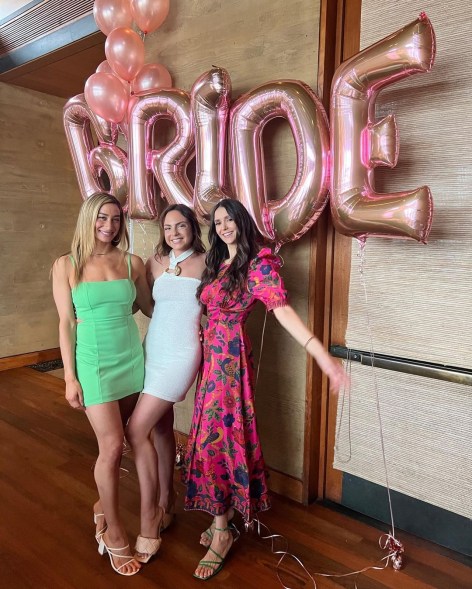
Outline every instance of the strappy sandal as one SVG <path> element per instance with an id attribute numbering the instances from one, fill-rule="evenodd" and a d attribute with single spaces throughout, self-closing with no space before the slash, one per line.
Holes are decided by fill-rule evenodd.
<path id="1" fill-rule="evenodd" d="M 203 566 L 212 570 L 211 574 L 205 577 L 200 576 L 195 573 L 192 575 L 197 579 L 205 581 L 210 579 L 216 576 L 222 569 L 225 561 L 233 544 L 234 540 L 233 539 L 225 556 L 222 556 L 218 553 L 210 546 L 208 550 L 212 552 L 219 560 L 215 561 L 211 560 L 200 560 L 198 567 Z M 214 528 L 214 531 L 232 531 L 231 527 L 229 526 L 225 528 Z"/>
<path id="2" fill-rule="evenodd" d="M 213 536 L 214 526 L 216 526 L 216 522 L 213 518 L 211 525 L 207 529 L 202 532 L 202 536 L 204 533 L 208 539 L 209 543 L 207 544 L 202 541 L 202 538 L 200 538 L 200 542 L 199 543 L 203 546 L 207 548 L 211 545 L 211 541 L 213 540 Z"/>
<path id="3" fill-rule="evenodd" d="M 161 513 L 161 517 L 158 526 L 156 538 L 150 538 L 138 535 L 135 546 L 135 552 L 134 559 L 141 563 L 147 563 L 159 551 L 162 541 L 160 534 L 162 530 L 162 525 L 164 518 L 164 511 L 162 507 L 159 507 Z"/>
<path id="4" fill-rule="evenodd" d="M 133 556 L 129 553 L 130 549 L 129 545 L 120 548 L 108 547 L 105 542 L 102 535 L 99 544 L 98 551 L 102 556 L 106 551 L 108 554 L 110 559 L 110 563 L 114 571 L 121 575 L 126 576 L 132 576 L 139 572 L 139 568 L 131 572 L 122 572 L 121 569 L 130 563 L 134 560 Z M 124 563 L 117 567 L 114 562 L 113 558 L 128 559 Z M 129 552 L 126 554 L 121 553 L 127 550 Z"/>
<path id="5" fill-rule="evenodd" d="M 201 534 L 205 534 L 209 540 L 208 544 L 202 542 L 200 538 L 200 544 L 205 547 L 209 548 L 213 539 L 214 531 L 216 529 L 215 524 L 215 520 L 213 520 L 209 528 L 208 528 Z M 240 533 L 238 529 L 234 523 L 228 522 L 228 528 L 232 533 L 233 537 L 233 541 L 237 541 L 240 537 Z"/>
<path id="6" fill-rule="evenodd" d="M 104 522 L 104 526 L 95 534 L 95 538 L 98 544 L 99 544 L 101 539 L 103 535 L 106 531 L 108 526 L 107 526 L 106 522 Z M 98 518 L 100 517 L 104 517 L 104 513 L 95 513 L 94 511 L 94 518 L 93 516 L 94 524 L 97 525 L 98 523 Z"/>

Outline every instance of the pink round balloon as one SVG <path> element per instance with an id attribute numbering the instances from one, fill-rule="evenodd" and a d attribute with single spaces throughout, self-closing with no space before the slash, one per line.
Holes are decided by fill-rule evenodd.
<path id="1" fill-rule="evenodd" d="M 130 7 L 129 0 L 95 0 L 93 9 L 93 13 L 96 24 L 105 35 L 107 35 L 114 29 L 118 27 L 127 27 L 131 26 L 133 20 Z"/>
<path id="2" fill-rule="evenodd" d="M 161 64 L 156 63 L 154 64 L 145 64 L 133 81 L 131 85 L 132 89 L 135 94 L 142 94 L 147 93 L 164 88 L 172 88 L 172 81 L 169 71 Z"/>
<path id="3" fill-rule="evenodd" d="M 85 99 L 90 108 L 94 113 L 108 121 L 116 123 L 121 122 L 126 113 L 128 100 L 128 96 L 125 89 L 120 81 L 115 75 L 101 72 L 90 75 L 85 84 Z"/>
<path id="4" fill-rule="evenodd" d="M 131 11 L 135 21 L 141 30 L 146 34 L 154 31 L 163 23 L 169 12 L 169 0 L 131 0 Z"/>
<path id="5" fill-rule="evenodd" d="M 96 70 L 96 73 L 106 73 L 111 74 L 118 78 L 124 87 L 128 95 L 130 94 L 131 90 L 131 85 L 129 82 L 118 77 L 114 72 L 107 60 L 103 60 L 99 65 Z"/>
<path id="6" fill-rule="evenodd" d="M 124 80 L 131 81 L 143 67 L 145 53 L 144 44 L 142 40 L 136 32 L 129 28 L 121 27 L 113 30 L 108 36 L 105 45 L 105 52 L 107 60 L 115 73 Z"/>

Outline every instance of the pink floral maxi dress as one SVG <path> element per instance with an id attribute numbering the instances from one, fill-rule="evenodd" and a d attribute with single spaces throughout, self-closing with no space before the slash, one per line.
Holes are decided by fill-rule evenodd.
<path id="1" fill-rule="evenodd" d="M 189 437 L 183 477 L 187 486 L 185 509 L 190 510 L 194 509 L 206 511 L 213 515 L 222 515 L 231 507 L 240 512 L 246 521 L 250 521 L 255 513 L 266 510 L 270 507 L 264 460 L 256 427 L 253 384 L 253 364 L 250 341 L 245 332 L 245 322 L 257 300 L 263 301 L 268 310 L 288 305 L 287 294 L 278 271 L 281 261 L 267 249 L 262 249 L 249 266 L 247 289 L 233 296 L 224 290 L 226 265 L 222 265 L 216 280 L 204 288 L 200 299 L 207 307 L 208 321 L 204 338 L 204 360 L 201 381 L 197 389 L 194 411 Z"/>

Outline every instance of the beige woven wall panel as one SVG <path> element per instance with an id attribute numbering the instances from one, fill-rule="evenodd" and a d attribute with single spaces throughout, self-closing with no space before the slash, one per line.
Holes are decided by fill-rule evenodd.
<path id="1" fill-rule="evenodd" d="M 470 20 L 464 16 L 470 12 L 470 5 L 463 0 L 448 2 L 447 11 L 439 0 L 426 2 L 401 0 L 397 2 L 367 0 L 362 3 L 362 47 L 366 47 L 414 19 L 424 9 L 432 21 L 437 37 L 437 58 L 431 73 L 410 77 L 382 92 L 379 99 L 378 117 L 395 112 L 400 130 L 400 159 L 396 169 L 376 172 L 377 188 L 380 192 L 404 190 L 427 184 L 432 191 L 435 208 L 432 232 L 427 247 L 407 240 L 367 239 L 365 275 L 375 351 L 382 353 L 472 368 L 472 321 L 470 287 L 472 283 L 472 151 L 469 143 L 472 132 L 472 76 Z M 363 289 L 358 271 L 357 245 L 353 245 L 347 341 L 350 347 L 369 350 L 369 336 L 367 328 Z"/>
<path id="2" fill-rule="evenodd" d="M 472 130 L 472 65 L 469 57 L 472 46 L 470 34 L 469 3 L 454 0 L 446 5 L 438 0 L 422 2 L 363 0 L 361 44 L 366 47 L 413 20 L 424 9 L 432 21 L 437 37 L 437 58 L 431 74 L 412 76 L 382 92 L 378 102 L 378 118 L 395 111 L 400 128 L 400 157 L 397 169 L 377 172 L 377 189 L 382 192 L 403 190 L 426 184 L 431 188 L 435 205 L 433 228 L 427 247 L 407 240 L 367 239 L 364 273 L 367 299 L 360 273 L 357 243 L 353 244 L 347 340 L 348 347 L 371 350 L 368 322 L 372 327 L 372 348 L 379 353 L 472 368 L 472 323 L 470 287 L 472 280 L 472 241 L 470 227 L 472 220 L 472 161 L 470 145 Z M 472 493 L 470 450 L 472 443 L 472 388 L 384 370 L 377 370 L 391 487 L 396 490 L 467 517 L 472 517 L 471 499 Z M 379 424 L 374 401 L 375 388 L 371 369 L 353 364 L 351 432 L 353 444 L 351 461 L 346 464 L 341 461 L 346 447 L 345 429 L 341 438 L 341 452 L 336 455 L 334 467 L 385 486 L 385 476 L 380 456 Z"/>
<path id="3" fill-rule="evenodd" d="M 162 61 L 171 72 L 175 86 L 189 91 L 197 78 L 214 64 L 226 68 L 232 80 L 234 98 L 264 82 L 286 78 L 303 80 L 314 89 L 317 73 L 320 0 L 302 0 L 288 3 L 284 0 L 270 0 L 230 2 L 203 0 L 198 2 L 185 0 L 171 5 L 169 17 L 160 30 L 146 38 L 146 61 Z M 298 478 L 302 478 L 306 376 L 306 357 L 303 351 L 270 315 L 266 331 L 259 383 L 256 396 L 258 424 L 266 460 L 271 467 Z M 293 139 L 286 123 L 276 120 L 267 125 L 264 142 L 268 191 L 270 197 L 279 197 L 286 193 L 293 180 L 296 163 Z M 306 237 L 284 247 L 281 252 L 285 262 L 283 272 L 293 305 L 303 318 L 307 318 L 310 240 Z M 193 407 L 193 394 L 189 394 L 186 400 L 176 406 L 176 429 L 188 433 Z M 249 321 L 249 328 L 257 360 L 264 313 L 259 309 Z M 152 250 L 153 239 L 149 237 L 147 246 L 139 228 L 135 228 L 135 252 L 148 257 Z M 144 227 L 149 235 L 155 231 L 145 223 Z"/>
<path id="4" fill-rule="evenodd" d="M 385 487 L 386 480 L 381 449 L 380 429 L 376 401 L 376 387 L 379 395 L 389 480 L 391 488 L 407 495 L 466 517 L 472 518 L 472 457 L 470 451 L 472 444 L 472 396 L 468 386 L 385 370 L 377 369 L 375 381 L 370 367 L 352 363 L 351 413 L 349 430 L 349 399 L 345 403 L 334 467 Z M 349 432 L 352 446 L 351 460 L 345 462 L 349 457 Z"/>

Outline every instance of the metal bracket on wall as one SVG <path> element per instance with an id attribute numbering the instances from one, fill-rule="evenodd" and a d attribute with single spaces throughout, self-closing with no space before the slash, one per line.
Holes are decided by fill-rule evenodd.
<path id="1" fill-rule="evenodd" d="M 472 370 L 453 366 L 420 361 L 377 353 L 373 354 L 365 351 L 350 349 L 343 346 L 333 345 L 330 349 L 331 354 L 336 357 L 361 363 L 361 364 L 420 376 L 466 385 L 472 385 Z"/>

